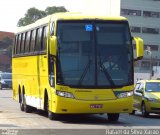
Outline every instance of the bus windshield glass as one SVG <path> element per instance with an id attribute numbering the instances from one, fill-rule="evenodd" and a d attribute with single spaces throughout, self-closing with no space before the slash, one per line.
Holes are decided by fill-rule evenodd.
<path id="1" fill-rule="evenodd" d="M 114 88 L 132 84 L 133 82 L 133 53 L 132 48 L 131 37 L 129 27 L 127 21 L 59 21 L 57 29 L 58 48 L 57 63 L 57 83 L 59 84 L 76 87 L 101 87 Z"/>

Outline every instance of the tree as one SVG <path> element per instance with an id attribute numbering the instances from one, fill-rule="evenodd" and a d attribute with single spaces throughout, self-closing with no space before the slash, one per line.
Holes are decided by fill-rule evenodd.
<path id="1" fill-rule="evenodd" d="M 48 15 L 58 12 L 66 12 L 67 11 L 63 6 L 59 7 L 53 6 L 52 7 L 48 7 L 45 9 L 45 13 Z"/>
<path id="2" fill-rule="evenodd" d="M 58 7 L 54 6 L 52 7 L 48 7 L 44 10 L 46 11 L 39 10 L 34 7 L 27 10 L 27 12 L 23 18 L 20 18 L 17 24 L 18 27 L 23 26 L 25 26 L 29 24 L 33 23 L 37 20 L 42 18 L 48 15 L 58 12 L 64 12 L 68 11 L 62 6 L 63 7 Z"/>
<path id="3" fill-rule="evenodd" d="M 25 13 L 25 17 L 24 18 L 20 18 L 20 20 L 19 20 L 17 25 L 20 26 L 24 26 L 32 23 L 41 18 L 46 16 L 46 15 L 45 11 L 42 11 L 37 9 L 33 7 L 33 8 L 28 9 L 26 15 Z"/>

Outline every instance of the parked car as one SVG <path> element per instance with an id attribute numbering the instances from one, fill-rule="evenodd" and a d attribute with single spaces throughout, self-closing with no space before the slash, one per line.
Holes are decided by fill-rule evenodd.
<path id="1" fill-rule="evenodd" d="M 0 72 L 0 89 L 7 88 L 12 88 L 12 74 L 7 72 Z"/>
<path id="2" fill-rule="evenodd" d="M 134 115 L 135 111 L 141 111 L 143 116 L 146 117 L 150 114 L 148 113 L 160 113 L 160 80 L 141 80 L 137 82 L 135 86 L 133 98 L 133 113 Z"/>

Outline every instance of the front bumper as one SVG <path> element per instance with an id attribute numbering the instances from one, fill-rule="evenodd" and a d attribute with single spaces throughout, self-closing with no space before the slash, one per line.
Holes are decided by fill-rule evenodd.
<path id="1" fill-rule="evenodd" d="M 58 97 L 57 95 L 57 100 L 52 102 L 52 104 L 51 111 L 55 113 L 64 114 L 74 114 L 85 113 L 89 114 L 96 113 L 131 113 L 132 111 L 133 99 L 132 95 L 131 97 L 116 99 L 112 100 L 100 101 L 89 101 L 79 100 L 68 98 Z M 98 107 L 96 108 L 92 107 L 92 105 L 97 105 Z"/>

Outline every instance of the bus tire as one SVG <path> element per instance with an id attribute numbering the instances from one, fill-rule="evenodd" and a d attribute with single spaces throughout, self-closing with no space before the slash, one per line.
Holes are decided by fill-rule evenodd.
<path id="1" fill-rule="evenodd" d="M 48 114 L 48 118 L 51 120 L 56 120 L 58 117 L 58 115 L 54 113 L 49 110 L 49 102 L 48 95 L 46 95 L 45 100 L 46 98 L 45 103 L 45 107 Z"/>
<path id="2" fill-rule="evenodd" d="M 48 118 L 51 120 L 57 120 L 58 119 L 58 115 L 50 111 L 48 111 Z"/>
<path id="3" fill-rule="evenodd" d="M 25 111 L 24 110 L 23 97 L 23 96 L 20 92 L 19 94 L 19 98 L 20 108 L 21 111 Z"/>
<path id="4" fill-rule="evenodd" d="M 119 113 L 110 113 L 106 114 L 108 115 L 108 120 L 112 122 L 114 122 L 118 121 L 119 117 Z"/>

